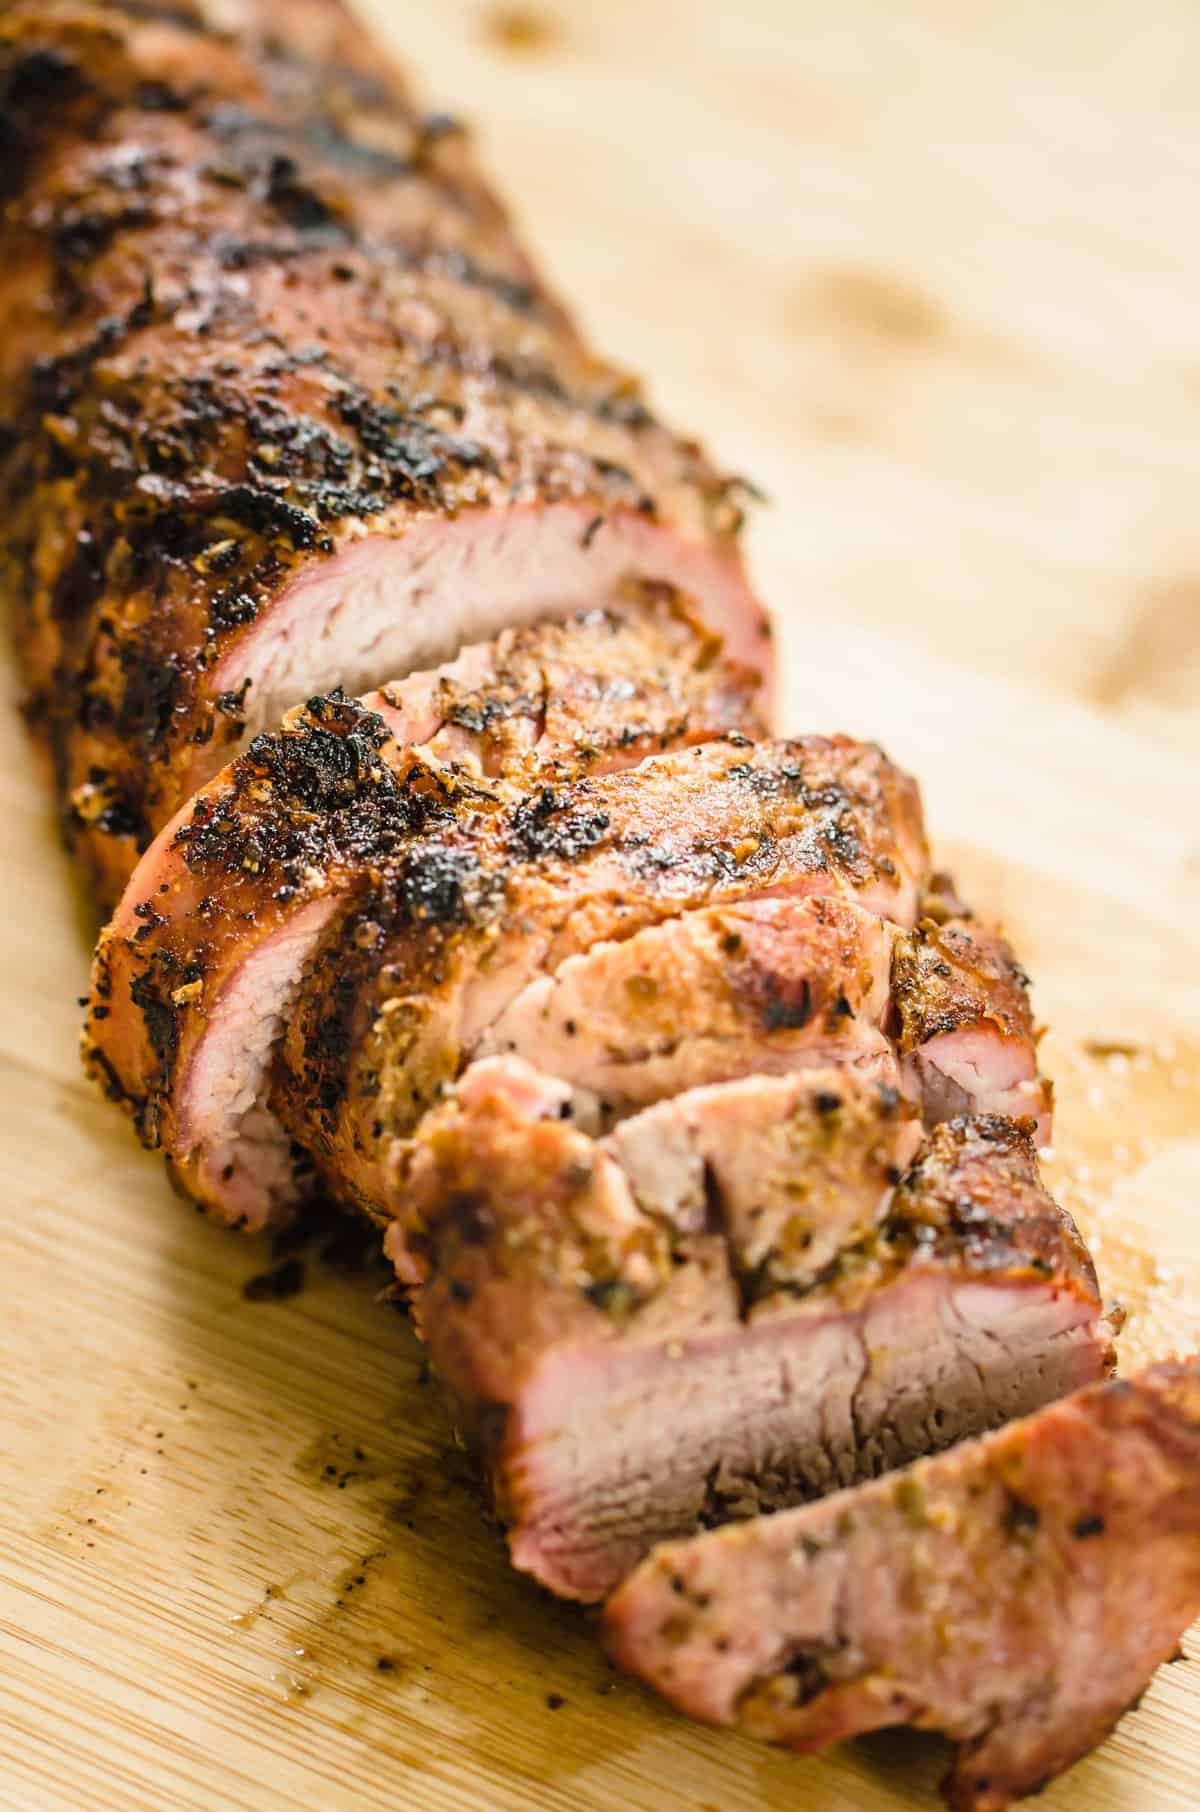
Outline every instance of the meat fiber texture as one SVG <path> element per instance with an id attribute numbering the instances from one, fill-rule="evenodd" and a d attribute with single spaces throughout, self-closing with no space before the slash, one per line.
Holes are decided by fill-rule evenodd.
<path id="1" fill-rule="evenodd" d="M 67 837 L 102 905 L 114 903 L 139 851 L 246 740 L 306 697 L 338 684 L 353 692 L 437 663 L 507 627 L 610 602 L 630 574 L 684 585 L 732 658 L 768 678 L 766 621 L 739 565 L 739 489 L 654 417 L 629 376 L 597 360 L 531 266 L 455 121 L 426 114 L 337 0 L 216 7 L 17 0 L 0 15 L 0 408 L 6 421 L 0 478 L 8 504 L 0 540 L 0 571 L 34 720 L 47 735 Z"/>
<path id="2" fill-rule="evenodd" d="M 604 1615 L 613 1656 L 691 1715 L 810 1751 L 865 1731 L 905 1723 L 943 1733 L 959 1747 L 943 1791 L 955 1812 L 996 1812 L 1041 1787 L 1107 1736 L 1200 1612 L 1200 1360 L 1157 1366 L 1128 1381 L 1095 1385 L 987 1437 L 805 1508 L 662 1547 L 616 1592 Z"/>
<path id="3" fill-rule="evenodd" d="M 560 1594 L 594 1600 L 609 1592 L 656 1542 L 704 1524 L 812 1498 L 995 1425 L 1108 1372 L 1113 1348 L 1090 1260 L 1073 1224 L 1042 1188 L 1029 1135 L 1004 1118 L 965 1119 L 940 1127 L 922 1148 L 920 1124 L 896 1089 L 853 1069 L 754 1077 L 686 1092 L 630 1118 L 599 1142 L 574 1126 L 570 1089 L 512 1057 L 475 1063 L 445 1105 L 430 1112 L 394 1167 L 386 1248 L 411 1295 L 416 1323 L 456 1401 L 462 1427 L 483 1450 L 515 1563 Z"/>

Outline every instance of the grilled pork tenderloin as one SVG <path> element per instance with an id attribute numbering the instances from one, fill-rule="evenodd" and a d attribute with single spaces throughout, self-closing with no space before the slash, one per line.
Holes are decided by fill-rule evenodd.
<path id="1" fill-rule="evenodd" d="M 128 1108 L 145 1143 L 163 1150 L 180 1186 L 223 1218 L 255 1229 L 290 1213 L 307 1184 L 307 1170 L 266 1103 L 269 1062 L 303 970 L 327 925 L 431 824 L 487 804 L 494 789 L 613 771 L 655 752 L 757 727 L 755 676 L 726 662 L 677 595 L 642 586 L 623 599 L 624 615 L 602 612 L 513 632 L 465 651 L 448 666 L 398 682 L 364 699 L 314 698 L 204 788 L 144 855 L 97 950 L 84 1038 L 87 1063 L 111 1096 Z"/>
<path id="2" fill-rule="evenodd" d="M 812 1751 L 864 1731 L 906 1723 L 945 1734 L 959 1749 L 942 1791 L 955 1812 L 995 1812 L 1038 1790 L 1106 1737 L 1200 1613 L 1200 1360 L 1155 1366 L 1130 1380 L 1096 1385 L 954 1451 L 807 1507 L 661 1547 L 622 1585 L 605 1610 L 608 1641 L 614 1657 L 690 1715 Z"/>
<path id="3" fill-rule="evenodd" d="M 334 1190 L 379 1213 L 388 1154 L 454 1078 L 521 993 L 568 962 L 692 911 L 754 901 L 833 897 L 906 927 L 912 925 L 928 864 L 918 790 L 875 746 L 832 737 L 751 744 L 735 736 L 694 750 L 655 757 L 628 771 L 486 800 L 478 788 L 461 810 L 434 820 L 385 876 L 323 938 L 289 1019 L 276 1070 L 273 1106 L 295 1141 L 313 1156 Z M 806 953 L 786 957 L 782 985 L 802 1003 Z M 674 1036 L 704 1035 L 704 1021 L 691 1018 Z M 669 1088 L 688 1060 L 684 1052 L 660 1085 Z M 755 1033 L 769 1036 L 769 1022 L 757 1009 Z M 585 1028 L 579 1046 L 583 1063 L 590 1042 Z"/>
<path id="4" fill-rule="evenodd" d="M 269 1060 L 305 966 L 331 927 L 423 825 L 422 811 L 444 812 L 447 774 L 553 786 L 753 721 L 753 685 L 694 633 L 678 599 L 640 589 L 632 619 L 603 614 L 508 635 L 364 701 L 315 701 L 274 739 L 261 738 L 144 857 L 97 957 L 87 1039 L 91 1067 L 130 1107 L 146 1141 L 163 1147 L 181 1185 L 226 1218 L 256 1226 L 287 1212 L 310 1179 L 302 1150 L 290 1144 L 266 1098 Z M 820 894 L 688 911 L 619 941 L 599 941 L 523 987 L 445 1074 L 473 1054 L 515 1050 L 568 1081 L 604 1123 L 685 1086 L 836 1061 L 891 1075 L 889 970 L 912 1028 L 921 994 L 905 980 L 909 939 L 849 897 Z M 329 1037 L 328 992 L 353 1016 L 352 962 L 365 990 L 371 978 L 337 949 L 362 943 L 358 924 L 326 946 L 314 972 L 331 980 L 293 1042 L 305 1071 L 283 1085 L 291 1131 L 307 1146 L 311 1122 L 334 1105 L 336 1042 Z M 1036 1064 L 1028 1007 L 1001 971 L 999 1001 L 958 990 L 957 1023 L 967 1037 L 971 1015 L 984 1029 L 970 1106 L 986 1112 L 995 1098 L 988 1059 L 996 1021 L 1032 1070 Z M 359 1100 L 374 1148 L 412 1127 L 411 1073 L 382 1061 Z M 391 785 L 414 741 L 438 765 L 410 790 L 425 808 Z M 338 1193 L 344 1180 L 330 1161 L 325 1182 Z M 905 1079 L 919 1088 L 923 1074 L 905 1058 Z M 911 802 L 902 787 L 892 803 L 907 818 Z M 481 803 L 469 787 L 461 799 L 470 810 Z M 987 989 L 986 963 L 970 972 Z M 944 1021 L 925 1015 L 935 1038 Z"/>
<path id="5" fill-rule="evenodd" d="M 15 0 L 0 17 L 0 323 L 0 405 L 8 423 L 0 455 L 6 510 L 0 566 L 35 721 L 47 728 L 67 833 L 102 903 L 115 901 L 138 852 L 245 741 L 303 698 L 336 684 L 352 691 L 435 664 L 509 626 L 609 603 L 627 574 L 682 584 L 735 661 L 767 674 L 766 622 L 738 563 L 736 494 L 695 445 L 659 425 L 626 375 L 596 360 L 531 268 L 455 125 L 423 114 L 337 0 L 241 4 L 242 37 L 224 30 L 231 7 Z"/>
<path id="6" fill-rule="evenodd" d="M 1090 1260 L 1072 1223 L 1041 1187 L 1029 1134 L 1001 1118 L 963 1119 L 936 1129 L 910 1166 L 921 1130 L 899 1092 L 853 1071 L 811 1071 L 702 1088 L 656 1105 L 597 1141 L 572 1123 L 570 1089 L 514 1058 L 477 1062 L 392 1160 L 387 1251 L 411 1296 L 415 1318 L 469 1437 L 483 1452 L 516 1565 L 564 1597 L 603 1598 L 655 1543 L 705 1524 L 810 1499 L 991 1427 L 1108 1373 L 1112 1345 Z"/>

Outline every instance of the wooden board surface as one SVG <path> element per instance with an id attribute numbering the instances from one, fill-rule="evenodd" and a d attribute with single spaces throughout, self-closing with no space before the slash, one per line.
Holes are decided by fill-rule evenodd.
<path id="1" fill-rule="evenodd" d="M 1007 921 L 1033 973 L 1062 1105 L 1053 1181 L 1094 1238 L 1108 1289 L 1130 1303 L 1125 1358 L 1196 1343 L 1200 1312 L 1200 519 L 1196 498 L 1200 405 L 1197 80 L 1200 20 L 1190 0 L 1077 0 L 1049 9 L 929 0 L 739 0 L 539 0 L 536 10 L 376 0 L 370 9 L 422 71 L 429 94 L 480 122 L 488 154 L 551 266 L 605 347 L 654 375 L 654 397 L 772 494 L 753 532 L 758 576 L 783 628 L 787 727 L 871 732 L 922 776 L 940 852 Z M 305 1290 L 288 1304 L 246 1302 L 241 1287 L 270 1257 L 190 1216 L 76 1071 L 76 998 L 86 974 L 86 941 L 38 779 L 10 710 L 0 715 L 0 1124 L 7 1192 L 0 1311 L 0 1809 L 11 1812 L 286 1812 L 886 1812 L 930 1807 L 942 1758 L 933 1743 L 888 1735 L 808 1763 L 684 1724 L 607 1670 L 582 1615 L 548 1602 L 506 1570 L 402 1318 L 373 1298 L 378 1277 L 342 1275 L 310 1251 Z M 1038 1802 L 1050 1812 L 1181 1812 L 1198 1804 L 1200 1652 L 1194 1639 L 1106 1747 Z"/>

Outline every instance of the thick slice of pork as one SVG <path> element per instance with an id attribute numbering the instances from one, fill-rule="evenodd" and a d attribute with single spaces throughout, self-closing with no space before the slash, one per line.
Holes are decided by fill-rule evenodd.
<path id="1" fill-rule="evenodd" d="M 974 924 L 955 930 L 954 1033 L 933 1007 L 931 986 L 914 987 L 909 977 L 930 959 L 931 925 L 909 934 L 844 899 L 819 896 L 691 912 L 617 943 L 601 943 L 535 980 L 509 1003 L 468 1056 L 517 1054 L 574 1087 L 576 1116 L 590 1106 L 599 1126 L 654 1101 L 709 1082 L 823 1064 L 869 1068 L 883 1080 L 897 1080 L 921 1106 L 927 1126 L 967 1113 L 1001 1112 L 1034 1119 L 1042 1143 L 1048 1130 L 1050 1086 L 1037 1075 L 1036 1039 L 1008 947 L 996 934 Z M 959 1086 L 948 1087 L 945 1073 L 957 1049 Z M 1018 1069 L 1027 1079 L 1012 1087 L 1010 1079 Z M 895 1046 L 884 1032 L 899 1028 Z"/>
<path id="2" fill-rule="evenodd" d="M 852 1065 L 899 1083 L 892 1047 L 881 1029 L 889 1004 L 889 974 L 893 948 L 902 935 L 896 926 L 834 896 L 774 898 L 686 913 L 618 942 L 601 942 L 530 984 L 497 1017 L 471 1055 L 517 1054 L 572 1087 L 576 1117 L 588 1115 L 601 1125 L 682 1090 L 747 1074 L 783 1073 L 799 1067 Z"/>
<path id="3" fill-rule="evenodd" d="M 997 1812 L 1043 1786 L 1107 1736 L 1200 1612 L 1200 1360 L 1155 1366 L 1131 1380 L 1094 1385 L 978 1441 L 808 1507 L 659 1548 L 619 1589 L 604 1616 L 614 1658 L 694 1716 L 812 1751 L 864 1731 L 906 1723 L 945 1734 L 959 1749 L 942 1791 L 955 1812 Z"/>
<path id="4" fill-rule="evenodd" d="M 0 411 L 8 425 L 0 452 L 0 568 L 37 723 L 48 727 L 67 832 L 104 902 L 115 900 L 139 849 L 244 742 L 306 696 L 338 685 L 351 692 L 440 662 L 514 624 L 610 603 L 627 575 L 686 585 L 733 658 L 768 669 L 767 626 L 738 561 L 738 494 L 695 445 L 659 424 L 626 374 L 596 359 L 533 269 L 458 126 L 426 115 L 343 7 L 250 7 L 276 24 L 238 38 L 199 10 L 13 2 L 0 13 L 0 78 L 5 134 L 0 186 Z"/>
<path id="5" fill-rule="evenodd" d="M 465 1434 L 482 1449 L 515 1564 L 564 1597 L 601 1598 L 659 1541 L 709 1523 L 818 1496 L 1006 1420 L 1107 1372 L 1112 1347 L 1091 1264 L 1072 1224 L 1041 1188 L 1029 1138 L 1010 1121 L 965 1120 L 938 1129 L 900 1181 L 920 1132 L 899 1094 L 848 1070 L 750 1079 L 677 1097 L 595 1141 L 571 1123 L 569 1089 L 516 1059 L 476 1063 L 393 1163 L 386 1248 L 412 1298 L 417 1326 L 454 1397 Z"/>
<path id="6" fill-rule="evenodd" d="M 277 1067 L 273 1105 L 297 1143 L 314 1155 L 332 1186 L 377 1212 L 390 1145 L 409 1132 L 523 990 L 577 956 L 693 910 L 773 898 L 834 897 L 906 927 L 913 922 L 928 863 L 918 790 L 876 747 L 833 736 L 751 744 L 733 736 L 700 749 L 654 757 L 632 770 L 536 788 L 501 810 L 467 809 L 438 821 L 323 940 L 291 1017 Z M 703 1038 L 705 1002 L 696 1001 L 674 1038 Z"/>
<path id="7" fill-rule="evenodd" d="M 900 1023 L 899 1048 L 908 1085 L 924 1105 L 928 1125 L 964 1113 L 993 1113 L 1034 1120 L 1040 1145 L 1049 1143 L 1052 1119 L 1052 1087 L 1038 1072 L 1036 1040 L 1028 992 L 1028 981 L 1005 937 L 972 918 L 922 919 L 912 937 L 896 947 L 892 983 Z"/>
<path id="8" fill-rule="evenodd" d="M 96 953 L 85 1038 L 87 1063 L 113 1097 L 126 1104 L 144 1141 L 163 1150 L 183 1189 L 226 1219 L 256 1228 L 291 1211 L 307 1182 L 307 1170 L 266 1103 L 268 1064 L 304 968 L 332 917 L 431 825 L 460 812 L 514 805 L 513 788 L 537 776 L 555 785 L 564 773 L 608 772 L 651 751 L 756 727 L 754 677 L 726 661 L 677 595 L 641 589 L 623 600 L 624 615 L 591 612 L 578 620 L 507 633 L 496 642 L 467 650 L 450 666 L 391 685 L 362 701 L 316 697 L 207 786 L 144 856 Z"/>

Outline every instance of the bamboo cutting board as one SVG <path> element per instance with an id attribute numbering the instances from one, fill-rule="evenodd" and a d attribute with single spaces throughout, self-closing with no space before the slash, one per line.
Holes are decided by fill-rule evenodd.
<path id="1" fill-rule="evenodd" d="M 602 344 L 655 375 L 654 397 L 772 494 L 752 536 L 759 578 L 782 629 L 785 726 L 874 734 L 923 778 L 939 851 L 974 896 L 1001 911 L 1034 977 L 1062 1110 L 1051 1180 L 1092 1237 L 1108 1290 L 1131 1308 L 1124 1359 L 1197 1344 L 1200 1313 L 1200 520 L 1195 503 L 1200 417 L 1197 76 L 1200 18 L 1190 0 L 1071 0 L 1051 10 L 935 0 L 739 0 L 536 0 L 533 8 L 375 0 L 370 9 L 441 101 L 481 122 L 493 166 Z M 807 1763 L 683 1723 L 608 1671 L 582 1614 L 551 1603 L 508 1572 L 402 1318 L 375 1298 L 381 1275 L 304 1250 L 305 1288 L 288 1302 L 246 1300 L 242 1286 L 279 1259 L 199 1223 L 78 1074 L 74 1042 L 87 936 L 14 713 L 0 713 L 0 1129 L 7 1181 L 0 1314 L 0 1805 L 4 1812 L 893 1812 L 930 1807 L 942 1757 L 932 1742 L 890 1734 Z M 1195 1640 L 1103 1750 L 1046 1793 L 1046 1812 L 1181 1812 L 1200 1803 L 1200 1651 Z"/>

